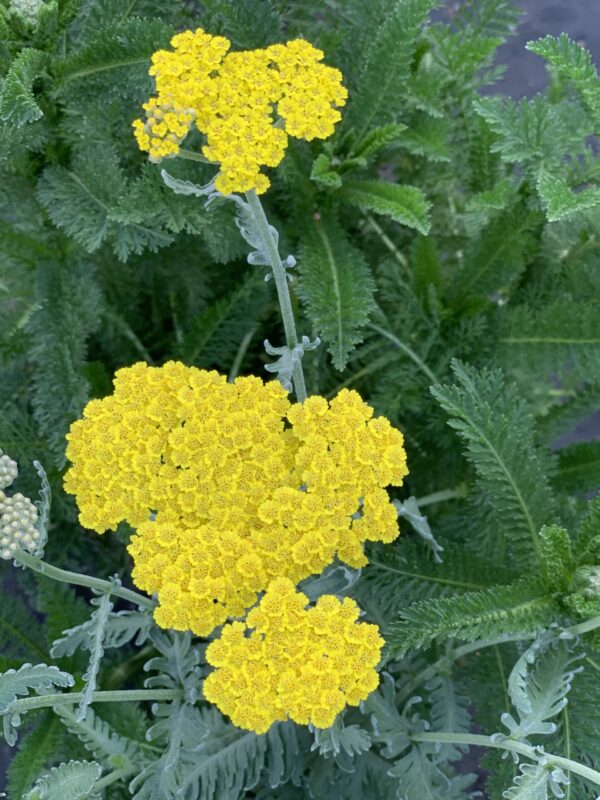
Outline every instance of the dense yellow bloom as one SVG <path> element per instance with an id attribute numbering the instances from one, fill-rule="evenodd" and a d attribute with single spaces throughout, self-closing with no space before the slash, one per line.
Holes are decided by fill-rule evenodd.
<path id="1" fill-rule="evenodd" d="M 224 627 L 220 638 L 209 645 L 206 652 L 207 661 L 216 668 L 204 682 L 204 695 L 239 727 L 263 733 L 275 722 L 289 718 L 300 724 L 311 723 L 319 728 L 329 728 L 345 705 L 357 705 L 377 687 L 380 679 L 376 670 L 383 642 L 375 625 L 357 622 L 360 611 L 356 603 L 348 597 L 342 601 L 331 595 L 322 596 L 313 608 L 307 608 L 307 597 L 294 589 L 291 581 L 281 578 L 272 582 L 259 605 L 250 612 L 245 623 L 235 622 Z"/>
<path id="2" fill-rule="evenodd" d="M 373 410 L 355 392 L 344 390 L 329 403 L 322 397 L 311 397 L 302 405 L 290 403 L 286 392 L 276 380 L 265 384 L 257 377 L 239 378 L 231 385 L 219 374 L 171 362 L 157 369 L 142 363 L 116 372 L 114 395 L 90 402 L 69 433 L 67 455 L 73 464 L 65 478 L 65 490 L 77 496 L 81 525 L 103 532 L 124 520 L 138 530 L 129 547 L 135 563 L 133 577 L 137 587 L 158 595 L 160 607 L 155 616 L 161 626 L 207 634 L 229 617 L 241 616 L 273 578 L 284 576 L 295 582 L 321 571 L 337 556 L 352 566 L 365 565 L 364 540 L 392 541 L 398 534 L 397 515 L 384 486 L 401 484 L 407 472 L 402 434 L 382 418 L 372 419 Z"/>
<path id="3" fill-rule="evenodd" d="M 147 119 L 134 121 L 134 133 L 140 147 L 155 161 L 178 154 L 181 143 L 194 123 L 206 137 L 203 153 L 209 160 L 220 164 L 220 171 L 215 183 L 217 190 L 226 194 L 254 189 L 261 194 L 271 183 L 260 167 L 276 167 L 283 159 L 289 135 L 309 140 L 330 137 L 341 116 L 338 108 L 344 105 L 347 97 L 340 71 L 322 64 L 324 53 L 305 41 L 298 40 L 252 51 L 228 52 L 231 43 L 223 37 L 214 37 L 198 29 L 176 35 L 171 39 L 172 51 L 160 50 L 153 54 L 150 73 L 155 79 L 157 96 L 144 105 Z"/>

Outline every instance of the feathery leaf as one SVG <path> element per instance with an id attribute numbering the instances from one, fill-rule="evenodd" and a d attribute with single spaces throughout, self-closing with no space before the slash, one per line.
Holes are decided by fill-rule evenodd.
<path id="1" fill-rule="evenodd" d="M 12 63 L 4 80 L 0 102 L 0 121 L 9 126 L 19 128 L 42 117 L 43 113 L 36 101 L 33 91 L 33 84 L 45 68 L 47 61 L 47 55 L 39 50 L 29 48 L 21 51 Z"/>
<path id="2" fill-rule="evenodd" d="M 300 293 L 306 305 L 306 311 L 318 335 L 324 339 L 332 356 L 334 365 L 339 370 L 343 369 L 352 350 L 362 339 L 362 331 L 374 306 L 373 296 L 374 282 L 364 257 L 347 238 L 343 229 L 333 217 L 324 215 L 305 230 L 301 245 L 299 265 L 301 278 Z"/>
<path id="3" fill-rule="evenodd" d="M 395 221 L 417 230 L 426 235 L 430 227 L 429 211 L 430 205 L 420 188 L 375 180 L 354 180 L 345 182 L 339 195 L 342 200 L 357 206 L 363 210 L 371 211 L 390 217 Z"/>

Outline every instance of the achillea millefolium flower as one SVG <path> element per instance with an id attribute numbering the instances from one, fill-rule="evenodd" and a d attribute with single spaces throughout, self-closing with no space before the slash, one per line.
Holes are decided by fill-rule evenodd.
<path id="1" fill-rule="evenodd" d="M 128 548 L 134 560 L 133 580 L 139 588 L 158 595 L 157 623 L 162 626 L 206 635 L 229 617 L 242 616 L 274 578 L 285 577 L 297 582 L 324 569 L 336 556 L 355 568 L 367 563 L 362 546 L 366 540 L 392 541 L 399 534 L 397 516 L 384 486 L 401 484 L 407 472 L 402 434 L 384 418 L 372 418 L 373 410 L 353 391 L 343 390 L 331 401 L 311 396 L 303 405 L 291 404 L 281 384 L 245 376 L 230 384 L 222 375 L 171 362 L 157 369 L 141 363 L 117 372 L 112 396 L 90 402 L 68 435 L 67 455 L 73 464 L 65 476 L 65 489 L 76 496 L 82 525 L 102 532 L 126 520 L 136 531 Z"/>
<path id="2" fill-rule="evenodd" d="M 321 596 L 315 606 L 307 608 L 308 598 L 296 590 L 291 581 L 281 577 L 271 583 L 259 605 L 250 611 L 245 623 L 235 622 L 225 626 L 219 639 L 209 645 L 206 652 L 207 661 L 216 668 L 205 680 L 203 691 L 206 699 L 213 703 L 239 727 L 263 733 L 275 722 L 289 718 L 300 724 L 310 724 L 327 729 L 346 705 L 357 705 L 377 687 L 380 679 L 376 670 L 383 644 L 377 626 L 358 622 L 360 610 L 352 599 L 340 600 L 330 595 Z"/>
<path id="3" fill-rule="evenodd" d="M 134 121 L 134 133 L 141 149 L 148 152 L 153 161 L 178 154 L 181 143 L 194 124 L 207 138 L 202 152 L 208 160 L 221 164 L 215 184 L 217 190 L 225 194 L 255 190 L 259 193 L 266 191 L 271 181 L 260 171 L 262 166 L 275 167 L 283 160 L 289 136 L 309 140 L 330 137 L 341 116 L 338 108 L 345 104 L 347 93 L 341 82 L 342 76 L 338 70 L 322 64 L 324 53 L 302 39 L 251 51 L 229 52 L 230 40 L 198 30 L 179 33 L 171 39 L 172 50 L 160 50 L 153 54 L 150 74 L 155 80 L 157 94 L 144 105 L 147 119 Z"/>

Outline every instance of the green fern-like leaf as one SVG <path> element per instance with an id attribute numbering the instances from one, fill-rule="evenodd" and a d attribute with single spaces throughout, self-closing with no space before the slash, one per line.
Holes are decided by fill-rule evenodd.
<path id="1" fill-rule="evenodd" d="M 516 27 L 523 12 L 513 0 L 463 0 L 452 20 L 453 26 L 463 28 L 465 33 L 470 36 L 490 36 L 506 38 Z"/>
<path id="2" fill-rule="evenodd" d="M 47 167 L 38 185 L 37 195 L 54 224 L 76 240 L 87 252 L 96 252 L 105 241 L 110 241 L 115 252 L 121 260 L 125 261 L 131 253 L 140 253 L 147 248 L 153 252 L 172 242 L 172 237 L 159 228 L 153 228 L 141 223 L 119 223 L 118 205 L 120 196 L 127 191 L 127 184 L 115 152 L 109 147 L 95 146 L 91 149 L 85 146 L 76 152 L 71 169 L 55 166 Z"/>
<path id="3" fill-rule="evenodd" d="M 537 187 L 540 197 L 545 208 L 548 220 L 552 222 L 560 220 L 593 208 L 597 208 L 600 204 L 600 187 L 590 187 L 574 193 L 566 181 L 543 171 L 538 178 Z"/>
<path id="4" fill-rule="evenodd" d="M 411 125 L 399 135 L 398 140 L 399 144 L 411 153 L 424 157 L 433 162 L 449 162 L 451 158 L 448 142 L 450 134 L 450 127 L 447 120 L 433 117 L 423 114 L 412 121 Z"/>
<path id="5" fill-rule="evenodd" d="M 55 761 L 64 736 L 64 731 L 53 711 L 49 709 L 41 713 L 37 726 L 26 736 L 22 737 L 18 751 L 11 760 L 7 776 L 8 780 L 7 785 L 9 800 L 21 800 L 31 788 L 41 773 Z"/>
<path id="6" fill-rule="evenodd" d="M 568 35 L 564 33 L 557 37 L 549 36 L 530 42 L 526 45 L 527 49 L 545 59 L 557 72 L 560 76 L 572 82 L 579 93 L 595 124 L 597 133 L 600 128 L 600 80 L 588 49 L 580 44 L 571 40 Z"/>
<path id="7" fill-rule="evenodd" d="M 213 0 L 206 4 L 208 8 L 206 27 L 214 35 L 219 34 L 227 37 L 232 41 L 236 49 L 242 49 L 247 50 L 264 47 L 275 42 L 280 41 L 282 17 L 272 5 L 261 0 L 247 0 L 243 3 L 231 3 L 226 0 Z"/>
<path id="8" fill-rule="evenodd" d="M 350 352 L 362 339 L 362 331 L 374 306 L 373 296 L 374 282 L 364 257 L 347 238 L 340 224 L 332 216 L 324 216 L 312 223 L 302 239 L 299 265 L 301 276 L 300 293 L 306 305 L 307 313 L 317 333 L 325 339 L 335 367 L 340 370 L 344 368 Z"/>
<path id="9" fill-rule="evenodd" d="M 458 383 L 453 386 L 431 388 L 433 395 L 450 416 L 449 425 L 456 430 L 466 446 L 466 456 L 476 470 L 479 484 L 490 504 L 496 526 L 507 543 L 517 563 L 530 564 L 531 557 L 539 552 L 538 531 L 552 517 L 554 501 L 545 472 L 543 458 L 535 448 L 533 434 L 533 421 L 527 408 L 519 397 L 514 384 L 506 384 L 500 371 L 478 370 L 453 362 L 453 370 Z"/>
<path id="10" fill-rule="evenodd" d="M 266 310 L 269 297 L 269 293 L 262 275 L 256 270 L 238 283 L 230 293 L 193 318 L 184 330 L 181 343 L 178 349 L 180 356 L 186 363 L 198 365 L 205 368 L 217 366 L 222 369 L 228 369 L 232 364 L 242 342 L 247 335 L 254 335 Z"/>
<path id="11" fill-rule="evenodd" d="M 0 122 L 12 127 L 19 128 L 42 117 L 43 113 L 36 101 L 33 91 L 33 84 L 43 71 L 47 62 L 47 55 L 39 50 L 31 48 L 22 50 L 12 63 L 4 81 L 0 103 Z"/>
<path id="12" fill-rule="evenodd" d="M 362 209 L 391 217 L 395 221 L 417 230 L 426 235 L 430 228 L 429 209 L 430 205 L 420 189 L 416 187 L 401 185 L 375 180 L 354 180 L 345 183 L 340 193 L 341 199 Z"/>
<path id="13" fill-rule="evenodd" d="M 550 104 L 541 95 L 529 100 L 514 101 L 497 96 L 481 98 L 475 103 L 475 109 L 486 121 L 497 138 L 491 148 L 493 152 L 498 152 L 504 161 L 512 163 L 518 162 L 537 168 L 542 165 L 547 169 L 553 165 L 558 169 L 562 167 L 564 154 L 581 152 L 584 138 L 591 133 L 588 123 L 576 111 L 571 104 Z"/>
<path id="14" fill-rule="evenodd" d="M 27 608 L 20 595 L 11 596 L 9 586 L 2 582 L 0 588 L 3 598 L 0 607 L 0 653 L 23 659 L 48 659 L 48 654 L 43 642 L 43 626 L 32 617 L 31 611 Z"/>
<path id="15" fill-rule="evenodd" d="M 373 546 L 369 551 L 369 563 L 361 572 L 360 578 L 352 590 L 352 594 L 363 608 L 384 627 L 412 602 L 485 589 L 489 586 L 509 579 L 508 575 L 499 565 L 490 563 L 462 545 L 444 544 L 443 563 L 435 563 L 429 552 L 420 542 L 410 541 L 408 534 L 404 534 L 398 542 L 388 546 Z"/>
<path id="16" fill-rule="evenodd" d="M 151 20 L 131 18 L 110 22 L 97 31 L 75 52 L 56 66 L 56 89 L 60 96 L 72 102 L 88 101 L 101 99 L 105 103 L 116 97 L 140 103 L 152 92 L 152 83 L 147 73 L 151 54 L 162 47 L 167 46 L 173 31 L 160 19 Z"/>
<path id="17" fill-rule="evenodd" d="M 547 593 L 539 582 L 526 579 L 515 584 L 494 588 L 481 592 L 469 593 L 452 597 L 416 602 L 401 612 L 401 620 L 391 625 L 386 640 L 389 654 L 397 658 L 414 648 L 423 648 L 435 641 L 439 642 L 452 638 L 469 641 L 479 638 L 494 638 L 503 634 L 531 632 L 548 625 L 560 612 L 557 602 Z"/>
<path id="18" fill-rule="evenodd" d="M 600 674 L 600 654 L 592 649 L 582 661 L 583 670 L 576 678 L 573 683 L 569 698 L 568 712 L 574 749 L 580 758 L 591 763 L 597 763 L 600 756 L 600 740 L 597 733 L 600 728 L 599 680 Z"/>
<path id="19" fill-rule="evenodd" d="M 539 536 L 542 573 L 542 577 L 550 591 L 566 590 L 575 568 L 570 536 L 565 529 L 557 525 L 542 527 Z"/>
<path id="20" fill-rule="evenodd" d="M 357 87 L 352 96 L 352 102 L 345 117 L 345 124 L 357 128 L 359 141 L 371 128 L 375 122 L 380 123 L 394 121 L 394 116 L 400 109 L 400 88 L 409 76 L 411 61 L 416 44 L 418 31 L 435 4 L 434 0 L 396 0 L 388 16 L 380 27 L 376 36 L 369 46 L 365 54 L 364 63 Z"/>
<path id="21" fill-rule="evenodd" d="M 100 777 L 102 771 L 100 765 L 94 762 L 71 761 L 52 768 L 48 774 L 39 778 L 34 788 L 25 796 L 24 800 L 84 800 L 91 797 L 94 786 Z"/>
<path id="22" fill-rule="evenodd" d="M 71 423 L 79 417 L 89 397 L 89 384 L 83 372 L 86 356 L 87 337 L 98 327 L 101 296 L 93 274 L 87 265 L 71 265 L 68 270 L 55 262 L 39 272 L 41 304 L 29 321 L 28 330 L 33 340 L 31 355 L 36 367 L 33 383 L 33 398 L 34 414 L 40 432 L 49 442 L 57 466 L 63 466 L 65 457 L 65 436 Z"/>
<path id="23" fill-rule="evenodd" d="M 478 307 L 496 295 L 506 295 L 513 287 L 525 269 L 529 252 L 533 243 L 532 233 L 538 220 L 538 216 L 518 205 L 494 216 L 486 227 L 482 229 L 466 248 L 460 271 L 449 293 L 452 303 L 460 309 L 471 306 Z"/>
<path id="24" fill-rule="evenodd" d="M 529 305 L 519 305 L 508 311 L 501 328 L 499 339 L 500 353 L 505 364 L 546 378 L 549 383 L 553 374 L 571 375 L 577 379 L 584 381 L 600 372 L 600 310 L 594 303 L 578 302 L 566 298 L 537 308 Z"/>
<path id="25" fill-rule="evenodd" d="M 385 125 L 379 126 L 371 130 L 359 141 L 354 144 L 353 151 L 354 156 L 358 159 L 362 158 L 368 161 L 389 144 L 400 141 L 406 126 L 399 123 L 390 123 Z"/>

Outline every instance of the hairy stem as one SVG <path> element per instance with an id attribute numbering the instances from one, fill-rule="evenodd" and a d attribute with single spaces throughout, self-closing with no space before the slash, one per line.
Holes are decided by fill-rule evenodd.
<path id="1" fill-rule="evenodd" d="M 556 755 L 544 752 L 542 753 L 536 748 L 526 744 L 508 739 L 502 740 L 493 740 L 488 736 L 476 734 L 465 734 L 449 732 L 424 732 L 411 736 L 414 742 L 452 743 L 495 748 L 517 753 L 537 762 L 543 754 L 549 765 L 556 766 L 576 774 L 590 782 L 600 786 L 600 772 L 578 762 Z"/>
<path id="2" fill-rule="evenodd" d="M 131 775 L 135 772 L 135 768 L 132 766 L 128 766 L 108 774 L 95 783 L 93 789 L 93 793 L 99 793 L 109 786 Z"/>
<path id="3" fill-rule="evenodd" d="M 277 245 L 258 195 L 253 190 L 246 193 L 247 202 L 262 240 L 264 250 L 268 257 L 276 287 L 287 345 L 292 351 L 299 343 L 292 306 L 287 276 L 278 249 Z M 295 368 L 293 374 L 293 383 L 296 396 L 299 402 L 303 402 L 307 398 L 307 394 L 301 361 Z"/>
<path id="4" fill-rule="evenodd" d="M 215 163 L 210 161 L 199 153 L 181 148 L 180 148 L 177 155 L 182 158 L 189 160 L 209 164 Z"/>
<path id="5" fill-rule="evenodd" d="M 14 554 L 14 561 L 56 581 L 91 588 L 103 593 L 109 592 L 113 596 L 122 598 L 140 607 L 151 609 L 155 609 L 155 603 L 149 598 L 132 590 L 116 585 L 109 581 L 58 568 L 24 551 L 20 550 Z"/>
<path id="6" fill-rule="evenodd" d="M 119 702 L 160 701 L 182 699 L 183 695 L 182 691 L 177 689 L 141 689 L 135 690 L 98 691 L 92 693 L 92 703 L 105 702 Z M 78 704 L 83 698 L 83 692 L 67 692 L 54 694 L 36 696 L 15 700 L 10 707 L 12 713 L 22 713 L 47 707 L 54 707 L 58 705 L 71 705 Z"/>

